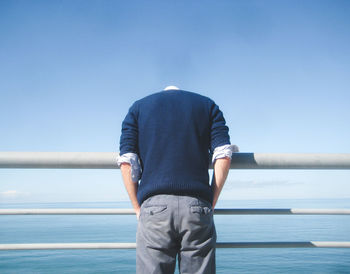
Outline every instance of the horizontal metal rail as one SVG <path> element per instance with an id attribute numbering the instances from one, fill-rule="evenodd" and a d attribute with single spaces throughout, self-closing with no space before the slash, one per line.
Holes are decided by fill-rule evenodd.
<path id="1" fill-rule="evenodd" d="M 33 243 L 31 244 L 0 244 L 0 250 L 38 250 L 59 249 L 136 249 L 136 243 Z"/>
<path id="2" fill-rule="evenodd" d="M 289 208 L 291 209 L 285 208 L 287 209 L 278 208 L 268 209 L 260 208 L 258 209 L 215 209 L 214 214 L 219 215 L 292 215 L 346 215 L 350 215 L 350 209 L 297 209 Z"/>
<path id="3" fill-rule="evenodd" d="M 90 208 L 88 209 L 0 209 L 0 215 L 135 215 L 135 211 L 132 209 L 94 209 Z"/>
<path id="4" fill-rule="evenodd" d="M 0 152 L 0 168 L 49 168 L 72 169 L 118 169 L 117 162 L 118 153 L 114 152 Z M 295 154 L 291 153 L 287 154 L 269 153 L 233 153 L 231 164 L 231 169 L 350 169 L 350 154 L 341 153 L 329 154 L 331 153 L 321 154 Z M 213 168 L 211 164 L 209 168 Z"/>
<path id="5" fill-rule="evenodd" d="M 31 244 L 0 244 L 0 250 L 41 250 L 74 249 L 136 249 L 136 243 L 33 243 Z M 216 246 L 218 248 L 317 248 L 350 248 L 350 242 L 334 242 L 312 241 L 307 242 L 227 242 L 217 243 Z"/>
<path id="6" fill-rule="evenodd" d="M 309 248 L 313 247 L 324 248 L 350 248 L 350 242 L 337 242 L 331 241 L 333 242 L 327 241 L 328 242 L 322 241 L 311 241 L 307 242 L 229 242 L 217 243 L 216 247 L 221 248 Z"/>
<path id="7" fill-rule="evenodd" d="M 274 208 L 271 209 L 267 208 L 257 209 L 215 209 L 214 214 L 219 215 L 291 215 L 289 214 L 296 215 L 350 215 L 350 209 L 298 209 L 288 208 L 284 209 Z M 111 208 L 107 209 L 93 208 L 83 209 L 79 208 L 77 209 L 0 209 L 0 215 L 134 215 L 135 213 L 133 209 L 117 209 Z"/>

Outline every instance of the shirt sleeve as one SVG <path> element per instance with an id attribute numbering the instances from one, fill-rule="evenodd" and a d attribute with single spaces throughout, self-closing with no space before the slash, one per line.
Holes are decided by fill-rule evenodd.
<path id="1" fill-rule="evenodd" d="M 217 105 L 213 102 L 212 102 L 210 110 L 211 125 L 210 142 L 210 150 L 211 154 L 213 154 L 216 147 L 218 147 L 224 145 L 230 145 L 229 129 L 226 125 L 226 122 L 224 118 L 223 114 Z"/>
<path id="2" fill-rule="evenodd" d="M 132 181 L 137 184 L 141 177 L 142 171 L 138 155 L 134 153 L 125 153 L 125 154 L 118 156 L 117 161 L 118 166 L 120 167 L 122 163 L 129 163 L 131 166 L 131 173 Z"/>
<path id="3" fill-rule="evenodd" d="M 212 159 L 212 163 L 214 163 L 216 159 L 228 157 L 231 159 L 232 158 L 232 154 L 239 151 L 239 148 L 235 145 L 221 145 L 223 146 L 216 147 L 213 154 Z"/>

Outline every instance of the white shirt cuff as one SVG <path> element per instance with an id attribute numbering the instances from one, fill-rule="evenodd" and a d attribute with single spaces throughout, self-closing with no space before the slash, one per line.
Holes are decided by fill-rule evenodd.
<path id="1" fill-rule="evenodd" d="M 236 152 L 240 151 L 239 150 L 238 146 L 234 145 L 221 145 L 223 146 L 216 147 L 214 150 L 212 159 L 212 163 L 214 163 L 216 159 L 228 157 L 231 159 L 232 155 L 232 153 Z"/>
<path id="2" fill-rule="evenodd" d="M 120 155 L 118 156 L 117 161 L 118 166 L 120 167 L 122 163 L 129 163 L 131 166 L 131 174 L 132 180 L 134 183 L 138 183 L 139 179 L 140 180 L 142 172 L 140 163 L 138 155 L 135 153 L 126 153 L 122 155 Z"/>

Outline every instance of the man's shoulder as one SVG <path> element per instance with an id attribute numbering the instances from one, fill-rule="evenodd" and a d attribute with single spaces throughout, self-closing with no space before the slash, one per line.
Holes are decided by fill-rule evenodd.
<path id="1" fill-rule="evenodd" d="M 190 99 L 191 100 L 196 100 L 210 103 L 214 103 L 214 101 L 210 98 L 206 96 L 191 91 L 183 90 L 170 90 L 164 91 L 165 90 L 157 92 L 156 92 L 146 96 L 134 102 L 137 106 L 138 105 L 152 101 L 156 100 L 160 100 L 170 98 L 174 96 L 178 98 L 182 98 L 186 100 Z"/>
<path id="2" fill-rule="evenodd" d="M 201 94 L 190 91 L 182 91 L 185 95 L 191 97 L 195 99 L 206 101 L 212 102 L 213 100 L 210 98 Z"/>

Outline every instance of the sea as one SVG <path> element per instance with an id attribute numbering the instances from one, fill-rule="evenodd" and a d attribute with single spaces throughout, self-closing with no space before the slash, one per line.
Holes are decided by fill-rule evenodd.
<path id="1" fill-rule="evenodd" d="M 135 242 L 137 220 L 135 216 L 109 215 L 4 215 L 0 217 L 0 243 L 85 243 L 108 242 Z M 292 241 L 350 241 L 350 215 L 215 215 L 215 223 L 219 242 Z M 231 248 L 229 249 L 217 249 L 216 254 L 217 273 L 350 273 L 350 248 Z M 135 273 L 135 250 L 26 250 L 22 251 L 0 251 L 0 273 L 75 273 Z M 350 198 L 348 199 L 305 199 L 220 201 L 217 208 L 316 208 L 320 209 L 329 208 L 350 209 Z M 0 204 L 0 208 L 130 208 L 130 204 L 126 202 L 99 202 L 97 203 L 46 203 Z"/>

